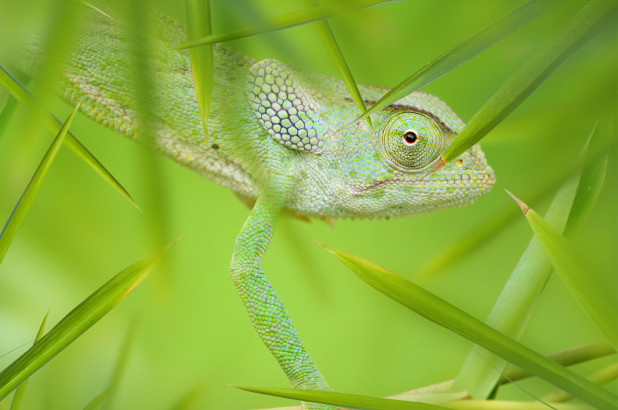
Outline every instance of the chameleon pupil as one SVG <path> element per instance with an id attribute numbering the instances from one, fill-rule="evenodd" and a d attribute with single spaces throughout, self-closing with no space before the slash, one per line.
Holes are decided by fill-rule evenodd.
<path id="1" fill-rule="evenodd" d="M 412 145 L 413 144 L 417 141 L 418 137 L 417 133 L 414 131 L 406 131 L 404 134 L 404 140 L 408 145 Z"/>

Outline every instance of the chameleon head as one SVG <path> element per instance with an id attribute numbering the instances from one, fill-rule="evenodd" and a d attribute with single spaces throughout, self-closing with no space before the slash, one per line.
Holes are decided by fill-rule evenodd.
<path id="1" fill-rule="evenodd" d="M 463 127 L 463 123 L 447 105 L 436 97 L 416 91 L 371 117 L 373 127 L 363 120 L 351 122 L 360 113 L 342 83 L 317 75 L 308 75 L 271 60 L 264 60 L 251 67 L 249 78 L 249 101 L 256 118 L 270 138 L 264 139 L 283 154 L 287 170 L 295 174 L 295 188 L 289 197 L 286 206 L 293 211 L 310 216 L 331 217 L 379 217 L 415 214 L 450 206 L 464 204 L 489 191 L 494 182 L 494 176 L 479 146 L 475 146 L 451 163 L 434 173 L 429 173 L 453 138 Z M 369 98 L 378 98 L 386 91 L 362 86 L 367 105 L 374 104 Z"/>

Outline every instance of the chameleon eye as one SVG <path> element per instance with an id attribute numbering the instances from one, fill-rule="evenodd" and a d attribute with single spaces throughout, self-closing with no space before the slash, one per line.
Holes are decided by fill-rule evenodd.
<path id="1" fill-rule="evenodd" d="M 404 142 L 409 145 L 412 145 L 416 143 L 418 139 L 418 133 L 414 130 L 407 130 L 403 135 Z"/>
<path id="2" fill-rule="evenodd" d="M 432 165 L 438 158 L 446 141 L 445 132 L 433 119 L 423 113 L 415 112 L 397 112 L 388 117 L 380 131 L 380 147 L 383 158 L 396 169 L 406 172 L 418 172 Z"/>

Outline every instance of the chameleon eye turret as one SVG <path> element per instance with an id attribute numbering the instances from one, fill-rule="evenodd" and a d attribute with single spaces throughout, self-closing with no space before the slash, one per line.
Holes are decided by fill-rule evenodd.
<path id="1" fill-rule="evenodd" d="M 379 131 L 381 156 L 395 169 L 405 172 L 416 172 L 424 170 L 433 165 L 446 145 L 447 139 L 445 131 L 428 115 L 418 112 L 397 112 L 388 117 Z"/>

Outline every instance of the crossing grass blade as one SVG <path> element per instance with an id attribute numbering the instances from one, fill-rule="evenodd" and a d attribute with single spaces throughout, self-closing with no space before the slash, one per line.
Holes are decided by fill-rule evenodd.
<path id="1" fill-rule="evenodd" d="M 613 394 L 512 339 L 408 280 L 368 261 L 345 252 L 321 245 L 366 283 L 413 311 L 430 320 L 468 339 L 514 364 L 568 392 L 585 402 L 598 408 L 610 408 L 618 406 L 618 397 Z"/>
<path id="2" fill-rule="evenodd" d="M 16 205 L 0 233 L 0 262 L 1 264 L 11 243 L 15 235 L 29 211 L 31 206 L 43 183 L 51 165 L 64 141 L 71 123 L 79 108 L 80 104 L 78 104 L 62 126 L 60 130 L 45 154 L 38 167 L 25 190 Z"/>
<path id="3" fill-rule="evenodd" d="M 325 6 L 320 6 L 308 8 L 304 10 L 283 14 L 263 21 L 254 25 L 244 26 L 227 32 L 214 34 L 197 39 L 173 48 L 176 49 L 183 49 L 232 40 L 292 27 L 325 19 L 333 16 L 351 11 L 394 2 L 402 0 L 355 0 L 347 2 L 339 2 Z"/>
<path id="4" fill-rule="evenodd" d="M 239 389 L 251 392 L 256 393 L 310 402 L 326 404 L 354 409 L 398 410 L 432 410 L 447 409 L 444 407 L 430 404 L 365 396 L 333 392 L 310 390 L 304 390 L 281 388 L 255 387 L 239 386 L 231 386 Z"/>
<path id="5" fill-rule="evenodd" d="M 558 232 L 538 214 L 519 199 L 507 191 L 519 205 L 521 209 L 555 269 L 571 293 L 605 335 L 613 346 L 618 349 L 618 326 L 616 326 L 616 318 L 618 318 L 618 299 L 605 287 L 597 280 L 593 269 L 579 252 L 577 248 Z"/>
<path id="6" fill-rule="evenodd" d="M 0 373 L 0 401 L 55 356 L 79 337 L 108 313 L 136 288 L 151 272 L 164 254 L 169 251 L 179 238 L 163 250 L 131 265 L 116 275 L 88 297 L 63 318 L 60 322 L 21 356 Z"/>
<path id="7" fill-rule="evenodd" d="M 28 384 L 29 380 L 25 380 L 16 390 L 11 404 L 10 410 L 18 410 L 21 404 L 22 399 Z M 47 312 L 43 319 L 36 336 L 34 342 L 35 344 L 43 335 L 44 331 L 49 312 Z"/>
<path id="8" fill-rule="evenodd" d="M 189 51 L 195 92 L 202 121 L 205 135 L 207 136 L 208 130 L 208 119 L 213 86 L 213 72 L 214 68 L 213 57 L 213 49 L 212 45 L 203 45 L 205 46 L 192 48 Z M 187 24 L 188 40 L 190 41 L 202 37 L 206 37 L 212 34 L 211 24 L 210 7 L 210 0 L 186 0 Z"/>
<path id="9" fill-rule="evenodd" d="M 501 122 L 535 90 L 555 69 L 599 30 L 607 24 L 611 24 L 614 20 L 617 7 L 616 0 L 591 0 L 547 43 L 536 53 L 523 64 L 477 112 L 456 138 L 447 148 L 434 168 L 435 171 L 455 159 L 479 141 Z"/>
<path id="10" fill-rule="evenodd" d="M 413 74 L 397 85 L 381 98 L 362 115 L 355 120 L 355 122 L 378 111 L 437 79 L 518 30 L 541 16 L 565 0 L 530 0 L 495 21 L 488 26 L 450 48 Z"/>
<path id="11" fill-rule="evenodd" d="M 43 118 L 48 129 L 53 133 L 57 132 L 62 123 L 49 112 L 44 113 L 43 109 L 21 83 L 16 79 L 0 64 L 0 84 L 18 101 L 26 105 L 36 113 L 42 113 L 41 118 Z M 83 161 L 106 182 L 110 185 L 138 209 L 140 208 L 128 192 L 98 160 L 91 152 L 77 140 L 73 134 L 69 133 L 65 139 L 65 143 L 69 149 Z"/>
<path id="12" fill-rule="evenodd" d="M 518 262 L 488 317 L 485 323 L 516 340 L 520 338 L 526 325 L 552 271 L 552 267 L 538 239 L 533 237 Z M 484 399 L 488 398 L 500 380 L 502 372 L 508 363 L 495 355 L 487 353 L 484 349 L 478 346 L 473 346 L 453 385 L 453 391 L 467 390 L 473 399 Z M 588 184 L 581 187 L 581 172 L 566 180 L 556 195 L 545 217 L 548 222 L 560 232 L 564 231 L 570 219 L 574 217 L 573 206 L 575 202 L 582 202 L 581 197 L 589 197 Z M 591 142 L 598 139 L 598 134 L 593 130 L 580 155 L 580 159 L 585 157 Z M 591 182 L 595 187 L 603 184 L 603 178 Z M 585 169 L 597 169 L 599 162 L 594 162 Z M 591 175 L 600 176 L 597 171 Z"/>
<path id="13" fill-rule="evenodd" d="M 134 321 L 130 326 L 121 348 L 109 386 L 84 407 L 84 410 L 95 410 L 103 408 L 104 404 L 110 407 L 109 404 L 113 396 L 116 391 L 126 367 L 126 366 L 134 339 L 135 339 L 136 324 Z"/>
<path id="14" fill-rule="evenodd" d="M 334 63 L 340 74 L 353 99 L 359 108 L 362 114 L 366 112 L 367 108 L 352 74 L 340 48 L 336 41 L 331 28 L 326 20 L 313 22 L 313 24 L 323 44 Z M 317 0 L 305 0 L 304 2 L 306 7 L 315 7 L 319 5 Z M 365 117 L 370 128 L 373 129 L 373 126 L 370 117 Z"/>
<path id="15" fill-rule="evenodd" d="M 5 104 L 0 114 L 0 137 L 3 135 L 10 121 L 10 120 L 18 105 L 17 100 L 11 95 L 9 95 L 8 99 Z"/>

